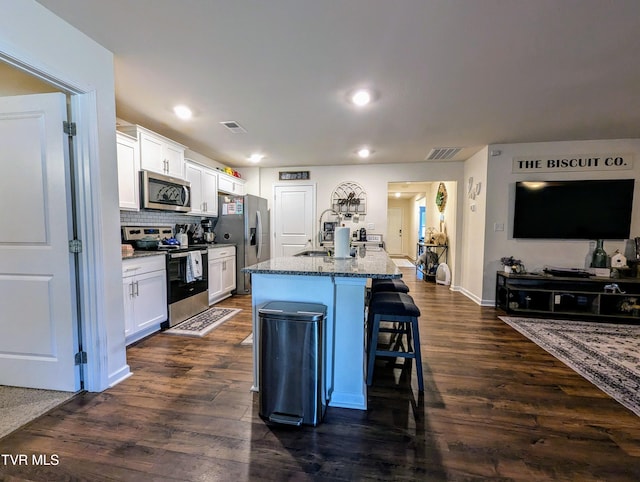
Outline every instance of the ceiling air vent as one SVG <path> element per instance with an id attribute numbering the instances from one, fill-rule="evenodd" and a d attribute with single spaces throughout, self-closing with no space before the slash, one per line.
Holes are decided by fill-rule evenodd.
<path id="1" fill-rule="evenodd" d="M 439 148 L 435 148 L 431 150 L 429 154 L 424 160 L 446 160 L 451 159 L 457 155 L 462 149 L 457 147 L 441 147 Z"/>
<path id="2" fill-rule="evenodd" d="M 222 121 L 224 122 L 219 122 L 224 126 L 230 131 L 235 134 L 246 133 L 247 131 L 235 121 Z"/>

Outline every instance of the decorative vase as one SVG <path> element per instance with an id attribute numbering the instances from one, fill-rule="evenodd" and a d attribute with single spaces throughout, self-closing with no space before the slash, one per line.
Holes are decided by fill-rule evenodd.
<path id="1" fill-rule="evenodd" d="M 607 268 L 607 254 L 603 248 L 603 240 L 600 239 L 596 241 L 596 247 L 593 253 L 591 266 L 595 268 Z"/>

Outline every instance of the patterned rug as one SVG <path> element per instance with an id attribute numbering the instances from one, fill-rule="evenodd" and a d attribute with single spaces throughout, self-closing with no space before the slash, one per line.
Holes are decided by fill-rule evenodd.
<path id="1" fill-rule="evenodd" d="M 222 324 L 227 321 L 241 311 L 241 309 L 237 309 L 217 307 L 213 307 L 165 331 L 164 334 L 170 334 L 199 337 L 202 337 Z"/>
<path id="2" fill-rule="evenodd" d="M 640 326 L 577 321 L 534 319 L 511 317 L 498 317 L 524 335 L 640 417 Z"/>

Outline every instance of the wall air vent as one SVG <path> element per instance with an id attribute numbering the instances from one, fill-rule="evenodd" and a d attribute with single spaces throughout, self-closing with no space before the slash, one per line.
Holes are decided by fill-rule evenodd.
<path id="1" fill-rule="evenodd" d="M 441 147 L 439 148 L 435 148 L 431 150 L 429 154 L 424 160 L 446 160 L 451 159 L 457 155 L 462 149 L 457 147 Z"/>
<path id="2" fill-rule="evenodd" d="M 223 125 L 224 126 L 230 131 L 235 134 L 246 133 L 247 131 L 240 125 L 237 122 L 233 121 L 224 121 L 219 123 Z"/>

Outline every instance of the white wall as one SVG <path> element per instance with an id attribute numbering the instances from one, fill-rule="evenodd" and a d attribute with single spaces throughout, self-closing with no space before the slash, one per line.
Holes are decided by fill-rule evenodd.
<path id="1" fill-rule="evenodd" d="M 123 300 L 121 286 L 121 263 L 115 129 L 115 100 L 113 55 L 95 42 L 57 17 L 33 0 L 0 0 L 0 54 L 28 65 L 55 78 L 79 91 L 95 93 L 97 110 L 96 136 L 97 152 L 91 152 L 92 178 L 96 205 L 94 211 L 97 215 L 93 221 L 92 232 L 97 233 L 99 243 L 102 247 L 96 254 L 98 261 L 95 271 L 100 274 L 100 279 L 90 280 L 95 285 L 98 299 L 93 300 L 98 318 L 97 323 L 104 327 L 107 340 L 99 340 L 106 348 L 106 353 L 102 352 L 96 355 L 98 347 L 86 346 L 90 362 L 105 376 L 90 381 L 89 390 L 103 390 L 127 374 L 124 332 Z"/>
<path id="2" fill-rule="evenodd" d="M 237 170 L 245 181 L 245 193 L 254 195 L 270 199 L 272 198 L 273 194 L 272 190 L 266 193 L 261 192 L 260 175 L 260 169 L 257 167 L 244 167 L 242 168 L 237 168 Z"/>
<path id="3" fill-rule="evenodd" d="M 490 303 L 495 298 L 495 272 L 501 268 L 499 259 L 504 256 L 513 256 L 522 260 L 528 271 L 540 270 L 549 265 L 574 268 L 587 268 L 593 242 L 585 240 L 537 240 L 513 239 L 512 234 L 513 207 L 516 181 L 527 180 L 542 180 L 640 178 L 640 139 L 624 139 L 620 140 L 569 141 L 542 143 L 489 145 L 489 152 L 496 150 L 501 151 L 501 156 L 488 156 L 488 168 L 486 190 L 487 198 L 485 230 L 484 273 L 482 283 L 482 298 Z M 512 173 L 512 157 L 556 155 L 575 156 L 600 153 L 614 153 L 633 154 L 635 162 L 633 169 L 616 171 L 588 171 L 560 173 Z M 640 183 L 636 183 L 634 198 L 631 232 L 632 237 L 640 235 Z M 605 249 L 609 255 L 617 249 L 625 250 L 625 241 L 605 241 Z M 494 223 L 504 223 L 504 231 L 494 231 Z"/>
<path id="4" fill-rule="evenodd" d="M 331 194 L 341 182 L 349 181 L 359 183 L 367 193 L 367 215 L 361 217 L 359 225 L 346 224 L 351 228 L 365 226 L 371 233 L 382 234 L 386 237 L 387 231 L 387 199 L 388 183 L 410 181 L 418 182 L 425 181 L 439 182 L 444 180 L 448 190 L 449 200 L 445 214 L 448 234 L 451 241 L 451 247 L 449 253 L 449 264 L 456 267 L 452 270 L 452 281 L 459 278 L 459 268 L 453 264 L 459 256 L 458 252 L 461 234 L 456 228 L 456 220 L 461 216 L 459 191 L 456 184 L 462 181 L 464 173 L 464 162 L 449 162 L 428 162 L 393 164 L 364 164 L 339 166 L 287 167 L 287 171 L 306 170 L 310 171 L 310 181 L 317 184 L 317 218 L 324 209 L 331 207 Z M 271 209 L 273 202 L 273 185 L 282 182 L 278 180 L 279 168 L 260 168 L 260 187 L 261 195 L 269 199 Z M 429 205 L 431 197 L 435 200 L 435 190 L 432 196 L 427 196 L 427 211 L 430 211 Z M 372 229 L 367 228 L 370 222 L 376 226 Z"/>
<path id="5" fill-rule="evenodd" d="M 460 286 L 463 293 L 478 303 L 482 303 L 483 289 L 483 275 L 485 268 L 484 256 L 485 246 L 486 203 L 487 189 L 487 158 L 488 148 L 485 147 L 465 162 L 464 180 L 460 187 L 463 195 L 462 208 L 464 213 L 462 231 L 461 273 Z M 480 194 L 472 200 L 468 196 L 470 178 L 473 178 L 473 187 L 479 183 L 481 187 Z"/>

